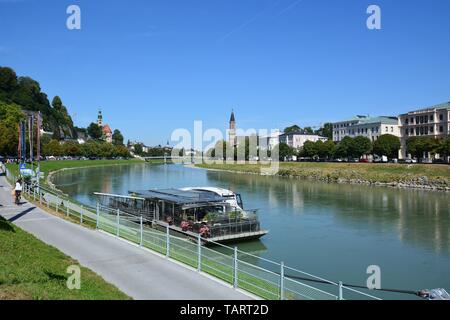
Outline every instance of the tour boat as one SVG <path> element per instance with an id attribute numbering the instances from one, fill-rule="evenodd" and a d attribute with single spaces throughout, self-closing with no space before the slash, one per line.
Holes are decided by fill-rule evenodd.
<path id="1" fill-rule="evenodd" d="M 142 216 L 147 221 L 151 221 L 153 226 L 161 229 L 169 226 L 171 231 L 182 234 L 194 239 L 200 234 L 203 242 L 233 242 L 246 240 L 257 239 L 265 235 L 269 231 L 261 229 L 259 220 L 257 216 L 257 210 L 244 210 L 241 195 L 226 189 L 211 187 L 188 187 L 176 189 L 154 189 L 135 191 L 130 191 L 128 196 L 97 193 L 100 205 L 112 209 L 119 210 L 137 217 Z"/>

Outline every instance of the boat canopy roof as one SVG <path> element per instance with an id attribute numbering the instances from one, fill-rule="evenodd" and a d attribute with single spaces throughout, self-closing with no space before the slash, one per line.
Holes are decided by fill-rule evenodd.
<path id="1" fill-rule="evenodd" d="M 204 204 L 208 203 L 215 204 L 222 203 L 226 202 L 226 198 L 213 193 L 212 192 L 196 190 L 184 190 L 172 188 L 170 189 L 154 189 L 138 191 L 130 191 L 130 194 L 150 200 L 162 200 L 166 202 L 170 202 L 178 205 L 195 204 Z"/>

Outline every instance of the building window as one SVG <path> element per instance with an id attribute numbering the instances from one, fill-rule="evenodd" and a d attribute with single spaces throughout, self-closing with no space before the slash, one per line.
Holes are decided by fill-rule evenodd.
<path id="1" fill-rule="evenodd" d="M 432 115 L 430 115 L 430 122 L 433 122 L 434 120 L 434 116 Z"/>
<path id="2" fill-rule="evenodd" d="M 439 120 L 442 121 L 443 121 L 443 114 L 440 114 L 439 116 Z"/>
<path id="3" fill-rule="evenodd" d="M 411 117 L 410 120 L 411 124 L 414 124 L 414 118 Z"/>
<path id="4" fill-rule="evenodd" d="M 432 135 L 434 133 L 434 129 L 433 126 L 430 126 L 429 131 Z"/>
<path id="5" fill-rule="evenodd" d="M 443 133 L 444 131 L 444 127 L 442 126 L 441 125 L 439 129 L 440 133 Z"/>
<path id="6" fill-rule="evenodd" d="M 394 131 L 394 129 L 395 128 L 391 127 L 391 133 L 395 132 Z"/>
<path id="7" fill-rule="evenodd" d="M 417 126 L 416 131 L 416 135 L 417 137 L 420 133 L 420 130 Z"/>

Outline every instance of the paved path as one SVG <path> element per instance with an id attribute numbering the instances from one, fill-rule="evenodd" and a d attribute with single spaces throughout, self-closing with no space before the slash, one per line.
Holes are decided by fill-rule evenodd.
<path id="1" fill-rule="evenodd" d="M 206 300 L 210 299 L 223 300 L 239 300 L 250 299 L 248 296 L 208 277 L 186 268 L 148 251 L 98 231 L 88 229 L 47 213 L 31 204 L 24 201 L 22 205 L 18 207 L 12 204 L 11 189 L 3 175 L 0 179 L 0 215 L 48 244 L 53 246 L 80 262 L 80 264 L 90 269 L 100 275 L 107 281 L 115 285 L 125 293 L 135 299 L 164 300 L 164 299 L 179 300 L 191 299 L 196 300 Z"/>

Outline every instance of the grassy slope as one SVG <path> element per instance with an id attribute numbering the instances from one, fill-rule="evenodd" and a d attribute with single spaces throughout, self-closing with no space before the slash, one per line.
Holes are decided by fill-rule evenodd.
<path id="1" fill-rule="evenodd" d="M 76 261 L 65 255 L 53 247 L 46 244 L 0 217 L 0 299 L 74 299 L 78 300 L 91 299 L 130 299 L 112 285 L 106 282 L 98 275 L 86 268 L 81 267 L 81 290 L 69 290 L 65 284 L 69 275 L 66 270 L 69 265 L 79 265 Z"/>
<path id="2" fill-rule="evenodd" d="M 426 165 L 418 164 L 414 165 L 392 164 L 376 164 L 354 163 L 280 163 L 279 175 L 284 176 L 294 176 L 304 178 L 311 178 L 317 180 L 337 181 L 339 178 L 356 180 L 360 179 L 365 181 L 386 183 L 395 182 L 410 182 L 420 178 L 426 176 L 430 182 L 435 182 L 450 186 L 450 166 L 442 165 Z M 216 169 L 255 173 L 260 173 L 260 165 L 240 164 L 217 164 L 207 165 L 203 164 L 198 167 L 212 169 Z"/>

